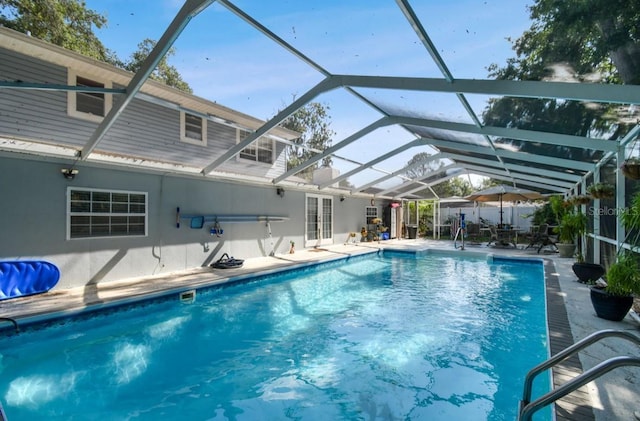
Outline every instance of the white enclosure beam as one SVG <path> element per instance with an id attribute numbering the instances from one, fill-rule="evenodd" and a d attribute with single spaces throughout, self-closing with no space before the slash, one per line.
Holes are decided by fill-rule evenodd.
<path id="1" fill-rule="evenodd" d="M 358 167 L 335 178 L 327 182 L 318 185 L 318 188 L 322 190 L 322 189 L 346 179 L 358 173 L 396 155 L 406 150 L 425 143 L 420 140 L 416 139 L 374 159 L 363 164 Z"/>
<path id="2" fill-rule="evenodd" d="M 617 145 L 615 141 L 554 133 L 511 128 L 506 128 L 490 126 L 486 126 L 478 127 L 472 124 L 430 119 L 410 117 L 397 117 L 393 116 L 392 121 L 398 124 L 419 126 L 460 132 L 473 133 L 482 135 L 493 136 L 509 139 L 514 139 L 532 142 L 571 147 L 582 148 L 612 152 L 617 151 Z"/>
<path id="3" fill-rule="evenodd" d="M 432 182 L 427 183 L 422 181 L 423 179 L 431 177 L 441 173 L 445 173 L 444 177 L 437 180 L 437 182 L 447 177 L 446 171 L 458 167 L 454 164 L 450 164 L 434 171 L 417 178 L 412 179 L 400 184 L 386 189 L 375 194 L 382 196 L 390 192 L 398 192 L 402 189 L 409 186 L 416 184 L 421 184 L 421 187 L 418 188 L 419 190 L 427 188 Z M 456 172 L 456 176 L 461 174 L 461 172 Z"/>
<path id="4" fill-rule="evenodd" d="M 439 155 L 431 155 L 427 159 L 414 163 L 396 171 L 391 174 L 385 176 L 359 187 L 357 187 L 351 190 L 351 194 L 357 193 L 375 185 L 397 176 L 401 175 L 405 173 L 409 170 L 429 162 L 431 162 L 437 159 L 441 159 Z"/>
<path id="5" fill-rule="evenodd" d="M 498 175 L 510 176 L 515 179 L 524 180 L 528 180 L 534 182 L 543 183 L 563 188 L 565 190 L 571 188 L 575 183 L 568 182 L 564 182 L 547 178 L 536 176 L 530 174 L 522 173 L 518 173 L 513 171 L 507 174 L 502 172 L 501 174 L 499 167 L 494 169 L 483 166 L 477 165 L 472 165 L 456 164 L 460 167 L 468 170 L 473 172 L 478 171 L 485 171 L 486 173 L 490 173 Z"/>
<path id="6" fill-rule="evenodd" d="M 618 85 L 610 84 L 526 81 L 469 79 L 459 79 L 449 82 L 441 78 L 396 77 L 386 76 L 336 75 L 333 76 L 340 79 L 340 86 L 389 89 L 415 91 L 427 91 L 451 93 L 461 93 L 536 98 L 553 98 L 570 100 L 625 104 L 640 104 L 640 85 Z"/>
<path id="7" fill-rule="evenodd" d="M 319 83 L 277 114 L 254 132 L 247 136 L 246 139 L 230 148 L 214 161 L 203 169 L 202 173 L 206 175 L 220 166 L 257 140 L 260 136 L 264 135 L 283 121 L 292 114 L 319 95 L 335 88 L 338 81 L 330 77 Z"/>
<path id="8" fill-rule="evenodd" d="M 367 126 L 350 136 L 346 138 L 337 144 L 326 149 L 321 153 L 315 155 L 306 161 L 278 177 L 273 180 L 273 183 L 276 184 L 293 175 L 303 170 L 340 149 L 357 140 L 363 136 L 381 127 L 388 125 L 387 117 L 384 117 Z"/>
<path id="9" fill-rule="evenodd" d="M 426 187 L 430 188 L 441 183 L 450 179 L 464 174 L 464 170 L 459 172 L 454 172 L 443 177 L 433 181 L 426 184 Z M 393 196 L 399 198 L 404 198 L 420 190 L 424 189 L 424 187 L 418 187 L 401 193 L 397 196 Z"/>
<path id="10" fill-rule="evenodd" d="M 19 82 L 0 81 L 0 89 L 38 90 L 43 91 L 62 91 L 85 92 L 91 93 L 114 94 L 126 94 L 126 88 L 115 88 L 93 87 L 88 86 L 66 85 L 46 83 L 37 83 L 17 81 Z"/>
<path id="11" fill-rule="evenodd" d="M 397 4 L 407 19 L 421 41 L 441 71 L 443 75 L 448 82 L 454 82 L 453 76 L 428 35 L 420 20 L 414 12 L 408 0 L 397 0 Z M 458 99 L 469 116 L 478 128 L 482 127 L 482 123 L 466 98 L 462 93 L 455 93 Z M 492 139 L 488 135 L 483 135 L 490 146 L 495 149 Z M 502 159 L 498 157 L 498 159 L 502 164 Z"/>
<path id="12" fill-rule="evenodd" d="M 617 150 L 616 142 L 607 140 L 525 130 L 487 126 L 480 127 L 470 124 L 421 118 L 397 116 L 391 116 L 380 120 L 354 134 L 318 155 L 290 170 L 272 181 L 276 184 L 314 164 L 323 158 L 332 154 L 363 136 L 380 127 L 396 124 L 405 125 L 423 126 L 446 130 L 469 133 L 473 133 L 488 136 L 495 136 L 532 142 L 606 151 L 613 151 Z M 419 139 L 418 143 L 410 142 L 384 155 L 384 158 L 374 160 L 319 186 L 320 190 L 349 177 L 411 147 L 430 144 L 428 139 Z M 508 170 L 513 164 L 504 163 L 503 167 Z M 503 156 L 494 153 L 493 156 Z"/>
<path id="13" fill-rule="evenodd" d="M 436 147 L 440 147 L 480 154 L 498 156 L 504 157 L 504 158 L 536 163 L 544 165 L 550 165 L 582 171 L 588 171 L 593 170 L 595 164 L 561 158 L 539 155 L 523 152 L 518 152 L 500 149 L 494 151 L 486 147 L 479 146 L 458 142 L 447 141 L 434 139 L 429 139 L 429 144 Z"/>
<path id="14" fill-rule="evenodd" d="M 536 188 L 544 189 L 561 193 L 565 193 L 568 189 L 548 184 L 540 183 L 536 183 L 525 179 L 521 179 L 516 181 L 516 185 L 527 185 Z M 490 178 L 512 182 L 513 178 L 509 176 L 502 176 L 493 174 L 488 172 L 478 171 L 474 171 L 475 174 L 485 176 Z"/>
<path id="15" fill-rule="evenodd" d="M 554 171 L 521 165 L 511 164 L 506 164 L 510 167 L 509 169 L 517 172 L 534 175 L 543 175 L 550 178 L 550 183 L 555 181 L 562 182 L 568 182 L 572 185 L 579 181 L 582 177 L 578 175 Z M 450 158 L 456 161 L 457 164 L 463 167 L 468 166 L 469 163 L 489 168 L 494 168 L 503 170 L 501 166 L 495 161 L 463 155 L 459 155 L 454 153 L 448 153 Z"/>
<path id="16" fill-rule="evenodd" d="M 100 123 L 88 141 L 80 152 L 80 159 L 85 161 L 107 132 L 133 99 L 150 75 L 167 52 L 191 19 L 211 4 L 215 0 L 187 0 L 177 14 L 153 49 L 146 58 L 127 86 L 123 98 L 115 103 Z"/>
<path id="17" fill-rule="evenodd" d="M 326 77 L 332 76 L 330 72 L 317 63 L 270 30 L 265 26 L 227 0 L 218 0 L 219 3 L 267 37 L 302 61 Z M 344 87 L 347 91 L 358 98 L 358 99 L 382 114 L 383 115 L 387 114 L 375 104 L 368 99 L 349 87 Z"/>

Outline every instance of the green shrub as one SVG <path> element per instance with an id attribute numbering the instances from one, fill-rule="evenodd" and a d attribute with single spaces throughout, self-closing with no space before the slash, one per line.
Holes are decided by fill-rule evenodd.
<path id="1" fill-rule="evenodd" d="M 617 261 L 609 267 L 606 274 L 607 285 L 606 290 L 609 294 L 624 296 L 632 294 L 640 294 L 640 279 L 638 262 L 634 253 L 630 252 L 625 252 L 618 255 Z"/>

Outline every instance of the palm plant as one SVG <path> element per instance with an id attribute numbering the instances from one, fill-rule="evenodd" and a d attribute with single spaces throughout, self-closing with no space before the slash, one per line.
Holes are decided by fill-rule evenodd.
<path id="1" fill-rule="evenodd" d="M 561 243 L 569 243 L 574 244 L 578 238 L 586 232 L 587 222 L 587 216 L 578 211 L 572 211 L 564 214 L 557 229 L 559 239 Z"/>

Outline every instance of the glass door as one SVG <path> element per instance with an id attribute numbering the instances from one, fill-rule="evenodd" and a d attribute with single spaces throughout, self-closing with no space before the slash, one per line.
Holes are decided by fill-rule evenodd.
<path id="1" fill-rule="evenodd" d="M 315 247 L 323 245 L 333 244 L 333 196 L 327 196 L 308 194 L 306 197 L 306 228 L 305 247 Z"/>

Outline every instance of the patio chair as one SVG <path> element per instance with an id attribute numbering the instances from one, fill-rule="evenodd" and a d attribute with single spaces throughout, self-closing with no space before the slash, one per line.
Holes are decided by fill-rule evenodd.
<path id="1" fill-rule="evenodd" d="M 496 225 L 490 225 L 489 228 L 490 235 L 490 239 L 486 246 L 488 246 L 494 243 L 498 244 L 502 244 L 504 240 L 503 236 L 499 233 Z"/>
<path id="2" fill-rule="evenodd" d="M 529 243 L 526 247 L 525 249 L 527 249 L 539 246 L 540 240 L 542 235 L 548 231 L 548 224 L 541 224 L 534 230 L 528 235 Z"/>
<path id="3" fill-rule="evenodd" d="M 494 243 L 497 245 L 505 246 L 512 245 L 515 247 L 518 247 L 512 237 L 516 232 L 511 230 L 500 229 L 495 225 L 490 225 L 489 228 L 490 235 L 490 239 L 486 246 L 488 246 Z"/>
<path id="4" fill-rule="evenodd" d="M 545 247 L 551 246 L 556 252 L 558 249 L 556 243 L 556 239 L 550 235 L 549 230 L 549 224 L 541 224 L 536 232 L 532 236 L 530 242 L 526 248 L 526 249 L 534 247 L 537 247 L 537 254 Z"/>
<path id="5" fill-rule="evenodd" d="M 489 228 L 490 238 L 489 243 L 488 241 L 487 246 L 489 246 L 493 243 L 498 241 L 497 227 L 495 225 L 491 225 L 487 228 Z"/>
<path id="6" fill-rule="evenodd" d="M 467 238 L 472 242 L 477 242 L 480 236 L 480 225 L 476 223 L 467 223 L 466 226 L 466 230 Z"/>

